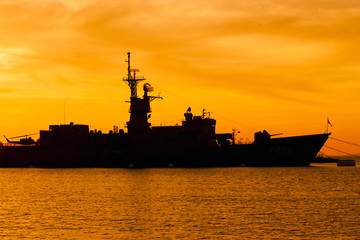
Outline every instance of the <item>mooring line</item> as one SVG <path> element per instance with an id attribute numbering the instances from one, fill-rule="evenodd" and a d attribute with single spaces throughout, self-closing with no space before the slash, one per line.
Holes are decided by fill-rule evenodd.
<path id="1" fill-rule="evenodd" d="M 354 157 L 360 158 L 360 156 L 348 153 L 341 150 L 335 149 L 335 148 L 324 145 L 324 147 L 337 151 Z"/>
<path id="2" fill-rule="evenodd" d="M 326 154 L 321 151 L 318 152 L 320 153 L 325 156 L 325 157 L 330 158 L 330 156 Z"/>
<path id="3" fill-rule="evenodd" d="M 360 147 L 360 145 L 355 143 L 353 143 L 346 141 L 338 139 L 332 137 L 328 137 L 331 139 L 345 143 L 356 146 Z"/>

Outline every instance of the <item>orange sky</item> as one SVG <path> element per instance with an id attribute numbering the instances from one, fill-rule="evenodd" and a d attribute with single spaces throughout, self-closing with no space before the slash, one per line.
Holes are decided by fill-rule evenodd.
<path id="1" fill-rule="evenodd" d="M 191 105 L 194 113 L 200 115 L 203 108 L 212 112 L 212 116 L 217 119 L 218 132 L 230 132 L 233 127 L 241 131 L 239 137 L 253 139 L 253 132 L 266 129 L 271 133 L 283 132 L 286 136 L 304 134 L 321 133 L 326 130 L 326 120 L 329 116 L 332 126 L 333 137 L 360 144 L 360 93 L 360 2 L 356 0 L 303 1 L 267 0 L 242 1 L 234 0 L 131 1 L 53 0 L 12 1 L 2 0 L 0 7 L 0 133 L 11 136 L 37 132 L 41 129 L 48 129 L 48 125 L 64 123 L 64 102 L 65 106 L 65 121 L 86 124 L 106 132 L 116 124 L 122 128 L 129 118 L 128 109 L 129 88 L 121 79 L 126 75 L 126 52 L 132 52 L 132 66 L 140 71 L 155 88 L 155 95 L 160 92 L 164 100 L 152 102 L 152 125 L 171 125 L 182 122 L 184 111 Z M 327 145 L 352 153 L 359 153 L 360 149 L 329 140 Z M 334 155 L 339 153 L 323 148 L 324 153 Z"/>

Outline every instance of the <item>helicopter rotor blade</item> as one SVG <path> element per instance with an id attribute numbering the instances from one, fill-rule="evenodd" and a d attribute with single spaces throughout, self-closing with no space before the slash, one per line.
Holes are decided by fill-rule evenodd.
<path id="1" fill-rule="evenodd" d="M 17 138 L 26 137 L 39 134 L 40 133 L 31 133 L 33 134 L 28 134 L 20 136 L 12 137 L 8 139 L 13 139 Z"/>

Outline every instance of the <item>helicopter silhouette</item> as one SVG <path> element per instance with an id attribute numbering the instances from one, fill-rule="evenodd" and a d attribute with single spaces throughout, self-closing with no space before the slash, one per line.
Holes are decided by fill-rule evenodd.
<path id="1" fill-rule="evenodd" d="M 19 136 L 8 138 L 4 135 L 5 138 L 8 143 L 18 144 L 23 145 L 29 145 L 36 144 L 36 142 L 30 137 L 27 136 L 37 135 L 39 133 L 33 133 L 35 134 L 30 134 Z M 20 138 L 19 141 L 14 141 L 8 139 L 18 139 L 16 138 Z M 23 138 L 24 137 L 26 138 Z"/>

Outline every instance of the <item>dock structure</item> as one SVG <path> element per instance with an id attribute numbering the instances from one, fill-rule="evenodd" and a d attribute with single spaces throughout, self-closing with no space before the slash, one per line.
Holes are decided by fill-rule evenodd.
<path id="1" fill-rule="evenodd" d="M 337 164 L 338 167 L 343 166 L 356 166 L 356 161 L 354 160 L 339 160 L 338 159 Z"/>

